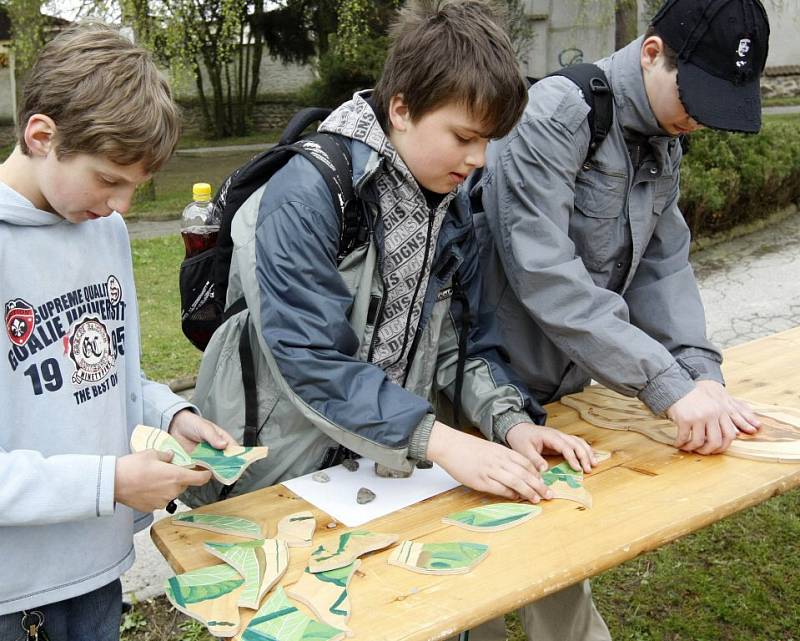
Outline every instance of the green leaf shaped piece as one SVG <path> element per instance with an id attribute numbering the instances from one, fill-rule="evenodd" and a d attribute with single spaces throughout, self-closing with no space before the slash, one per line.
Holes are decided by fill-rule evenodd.
<path id="1" fill-rule="evenodd" d="M 351 637 L 351 631 L 346 626 L 351 614 L 348 585 L 360 564 L 360 560 L 356 560 L 350 565 L 325 572 L 313 573 L 307 568 L 298 581 L 287 588 L 286 592 L 289 597 L 308 606 L 321 621 L 344 631 Z"/>
<path id="2" fill-rule="evenodd" d="M 278 588 L 270 599 L 258 611 L 242 634 L 241 641 L 339 641 L 345 637 L 344 631 L 312 619 L 301 612 L 289 602 L 283 588 Z"/>
<path id="3" fill-rule="evenodd" d="M 169 434 L 165 431 L 157 428 L 143 425 L 137 425 L 132 433 L 130 441 L 131 452 L 137 452 L 152 449 L 163 452 L 173 452 L 173 458 L 171 462 L 173 464 L 185 467 L 190 467 L 194 465 L 191 458 L 179 443 Z"/>
<path id="4" fill-rule="evenodd" d="M 207 626 L 212 635 L 220 637 L 232 637 L 239 631 L 240 621 L 237 603 L 244 581 L 237 571 L 226 563 L 191 571 L 168 579 L 165 583 L 164 588 L 167 598 L 177 609 Z"/>
<path id="5" fill-rule="evenodd" d="M 250 464 L 267 456 L 268 449 L 264 447 L 244 447 L 236 445 L 231 445 L 224 450 L 216 449 L 206 442 L 200 442 L 191 453 L 191 458 L 194 464 L 209 469 L 217 480 L 225 485 L 229 485 L 236 481 Z"/>
<path id="6" fill-rule="evenodd" d="M 228 534 L 256 540 L 265 538 L 258 523 L 240 517 L 223 515 L 188 512 L 172 516 L 172 523 L 176 525 L 187 526 L 223 534 Z"/>
<path id="7" fill-rule="evenodd" d="M 477 507 L 447 515 L 442 520 L 445 524 L 450 524 L 470 530 L 479 531 L 497 531 L 511 528 L 537 516 L 541 513 L 542 507 L 523 503 L 496 503 Z"/>
<path id="8" fill-rule="evenodd" d="M 459 574 L 468 572 L 488 555 L 489 549 L 487 545 L 469 542 L 419 543 L 411 541 L 404 541 L 391 553 L 388 563 L 424 574 Z"/>
<path id="9" fill-rule="evenodd" d="M 239 606 L 256 610 L 259 606 L 262 598 L 283 575 L 288 567 L 288 546 L 284 541 L 275 539 L 266 539 L 239 543 L 206 542 L 204 546 L 207 551 L 234 567 L 245 578 L 245 585 L 239 600 Z"/>
<path id="10" fill-rule="evenodd" d="M 559 481 L 566 483 L 570 488 L 577 489 L 583 486 L 583 472 L 575 470 L 566 463 L 561 463 L 549 469 L 542 474 L 542 480 L 548 487 Z"/>

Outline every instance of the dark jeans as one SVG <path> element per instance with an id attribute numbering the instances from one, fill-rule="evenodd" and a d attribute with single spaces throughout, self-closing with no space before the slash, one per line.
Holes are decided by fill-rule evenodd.
<path id="1" fill-rule="evenodd" d="M 118 579 L 111 583 L 92 592 L 77 597 L 27 610 L 29 614 L 34 611 L 41 612 L 44 618 L 42 627 L 50 641 L 119 641 L 122 598 L 121 584 Z M 0 641 L 14 641 L 26 639 L 25 632 L 21 626 L 23 612 L 0 615 Z"/>

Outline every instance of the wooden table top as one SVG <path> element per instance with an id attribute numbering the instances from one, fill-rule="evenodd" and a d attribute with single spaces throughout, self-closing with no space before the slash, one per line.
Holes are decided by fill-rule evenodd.
<path id="1" fill-rule="evenodd" d="M 612 451 L 612 457 L 585 478 L 585 486 L 593 495 L 594 507 L 588 510 L 573 502 L 558 500 L 543 503 L 543 514 L 510 530 L 491 533 L 472 532 L 441 523 L 441 517 L 451 512 L 491 502 L 487 496 L 461 487 L 371 522 L 363 528 L 427 542 L 471 541 L 489 544 L 490 555 L 467 575 L 425 576 L 387 564 L 388 550 L 367 555 L 350 585 L 353 616 L 349 623 L 357 638 L 367 641 L 438 641 L 612 567 L 755 504 L 800 485 L 800 464 L 759 462 L 720 455 L 706 457 L 684 453 L 634 433 L 596 428 L 579 419 L 576 411 L 554 402 L 548 406 L 548 424 L 587 440 L 597 449 Z M 799 407 L 800 371 L 800 327 L 726 350 L 724 370 L 729 390 L 737 396 L 772 404 Z M 267 536 L 274 536 L 279 518 L 309 508 L 318 520 L 313 545 L 333 542 L 347 528 L 326 529 L 332 518 L 279 485 L 198 509 L 197 512 L 241 516 L 260 522 Z M 169 517 L 155 524 L 150 535 L 176 574 L 220 562 L 201 548 L 204 540 L 240 540 L 196 529 L 171 525 Z M 279 584 L 286 586 L 298 580 L 312 548 L 291 548 L 289 569 Z M 242 610 L 243 629 L 254 611 Z"/>

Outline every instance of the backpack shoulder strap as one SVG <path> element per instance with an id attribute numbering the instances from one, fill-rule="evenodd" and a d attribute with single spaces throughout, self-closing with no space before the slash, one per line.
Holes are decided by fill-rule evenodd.
<path id="1" fill-rule="evenodd" d="M 586 102 L 590 109 L 587 119 L 590 130 L 590 144 L 585 158 L 585 162 L 589 161 L 610 132 L 613 121 L 613 94 L 607 78 L 602 69 L 595 64 L 587 63 L 582 63 L 565 67 L 550 74 L 548 76 L 561 76 L 567 78 L 580 88 Z"/>

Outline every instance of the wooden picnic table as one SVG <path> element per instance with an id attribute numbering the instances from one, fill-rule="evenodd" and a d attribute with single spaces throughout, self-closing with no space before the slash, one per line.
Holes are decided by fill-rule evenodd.
<path id="1" fill-rule="evenodd" d="M 762 462 L 721 455 L 704 456 L 685 453 L 633 433 L 596 428 L 579 419 L 577 412 L 558 403 L 548 405 L 548 424 L 587 440 L 597 449 L 612 451 L 612 457 L 585 478 L 585 486 L 593 495 L 594 507 L 588 510 L 573 502 L 558 500 L 543 503 L 543 514 L 513 529 L 491 533 L 474 532 L 442 524 L 442 515 L 489 502 L 486 495 L 461 487 L 371 522 L 363 528 L 431 542 L 462 540 L 489 544 L 490 555 L 469 574 L 450 576 L 425 576 L 386 564 L 389 550 L 367 555 L 350 585 L 353 616 L 349 623 L 357 638 L 366 641 L 438 641 L 570 585 L 800 485 L 800 464 Z M 728 387 L 734 395 L 761 402 L 798 408 L 800 401 L 800 327 L 726 350 L 724 369 Z M 195 510 L 199 512 L 241 516 L 260 522 L 267 536 L 274 536 L 279 518 L 309 508 L 318 519 L 314 545 L 333 542 L 347 528 L 326 529 L 332 518 L 279 485 Z M 167 517 L 152 527 L 152 539 L 177 574 L 220 562 L 202 549 L 202 541 L 234 539 L 205 531 L 172 525 Z M 289 569 L 279 584 L 286 586 L 298 580 L 312 548 L 291 548 Z M 243 628 L 254 612 L 242 609 Z"/>

